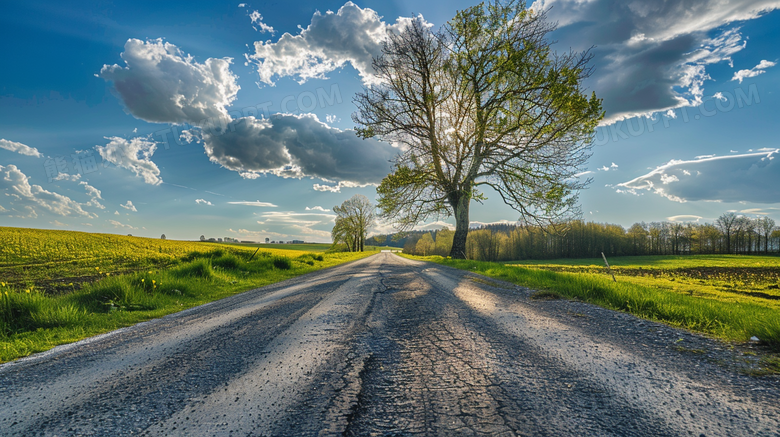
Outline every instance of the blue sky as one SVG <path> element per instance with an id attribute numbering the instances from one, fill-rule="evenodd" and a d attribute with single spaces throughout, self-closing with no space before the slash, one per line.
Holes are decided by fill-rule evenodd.
<path id="1" fill-rule="evenodd" d="M 198 236 L 327 242 L 333 222 L 332 208 L 357 193 L 376 198 L 375 185 L 387 173 L 394 148 L 381 142 L 357 140 L 352 131 L 353 95 L 372 81 L 371 56 L 379 53 L 382 35 L 419 13 L 436 28 L 472 2 L 367 1 L 357 2 L 81 2 L 78 8 L 58 2 L 9 3 L 0 18 L 2 68 L 0 72 L 0 225 L 116 233 L 195 240 Z M 541 0 L 529 6 L 549 10 L 549 18 L 560 25 L 553 35 L 557 51 L 593 49 L 595 71 L 586 85 L 604 99 L 607 116 L 596 137 L 593 154 L 581 177 L 593 180 L 580 197 L 584 219 L 628 226 L 637 221 L 712 221 L 727 210 L 780 220 L 778 149 L 780 11 L 780 1 L 695 0 L 658 2 L 607 0 Z M 489 192 L 486 203 L 472 205 L 471 219 L 475 224 L 517 220 L 518 214 Z M 439 228 L 445 223 L 433 222 L 421 227 Z M 374 232 L 390 230 L 380 223 Z"/>

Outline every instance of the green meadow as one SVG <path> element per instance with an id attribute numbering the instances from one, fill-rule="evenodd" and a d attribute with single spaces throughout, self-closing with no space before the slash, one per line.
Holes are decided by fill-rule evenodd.
<path id="1" fill-rule="evenodd" d="M 328 253 L 283 249 L 271 246 L 259 248 L 236 245 L 161 240 L 115 235 L 0 227 L 0 362 L 8 361 L 57 346 L 206 303 L 238 293 L 367 256 L 375 252 L 353 253 Z"/>
<path id="2" fill-rule="evenodd" d="M 541 291 L 536 297 L 561 297 L 583 300 L 611 309 L 629 312 L 640 317 L 719 337 L 725 340 L 743 342 L 755 337 L 774 349 L 780 349 L 780 258 L 774 257 L 721 255 L 717 256 L 663 256 L 608 258 L 615 281 L 607 272 L 602 259 L 571 259 L 494 263 L 450 259 L 439 257 L 414 257 L 467 270 Z"/>

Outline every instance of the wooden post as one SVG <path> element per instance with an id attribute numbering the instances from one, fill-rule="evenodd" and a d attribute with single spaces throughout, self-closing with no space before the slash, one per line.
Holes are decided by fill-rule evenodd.
<path id="1" fill-rule="evenodd" d="M 259 250 L 261 246 L 259 244 L 258 247 L 256 250 L 250 258 L 248 262 L 252 262 L 251 261 Z"/>
<path id="2" fill-rule="evenodd" d="M 602 256 L 603 259 L 606 266 L 607 272 L 611 274 L 612 277 L 614 282 L 616 282 L 616 279 L 614 273 L 612 272 L 607 260 L 603 252 L 601 252 Z"/>

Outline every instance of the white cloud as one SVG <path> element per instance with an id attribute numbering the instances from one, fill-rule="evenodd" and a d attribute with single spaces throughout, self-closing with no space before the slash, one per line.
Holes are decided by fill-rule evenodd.
<path id="1" fill-rule="evenodd" d="M 745 47 L 746 42 L 737 26 L 728 24 L 754 19 L 769 11 L 780 8 L 780 0 L 750 0 L 740 1 L 706 0 L 647 2 L 616 0 L 537 0 L 531 7 L 536 10 L 549 9 L 548 18 L 560 26 L 553 36 L 559 43 L 558 50 L 584 50 L 593 46 L 595 73 L 586 84 L 602 98 L 606 114 L 603 124 L 609 124 L 624 119 L 685 106 L 702 104 L 703 99 L 703 83 L 710 78 L 707 72 L 708 66 L 720 62 L 732 63 L 732 56 Z"/>
<path id="2" fill-rule="evenodd" d="M 311 212 L 277 211 L 271 211 L 258 214 L 260 220 L 256 222 L 261 225 L 267 225 L 282 229 L 288 233 L 284 235 L 292 235 L 296 236 L 307 235 L 321 237 L 329 239 L 331 234 L 330 229 L 335 219 L 336 215 L 323 208 L 317 207 L 321 209 L 306 209 Z M 329 229 L 316 229 L 316 227 L 324 227 Z"/>
<path id="3" fill-rule="evenodd" d="M 78 184 L 82 185 L 87 193 L 91 199 L 87 204 L 96 207 L 100 209 L 105 209 L 105 206 L 98 201 L 102 199 L 102 194 L 100 190 L 90 185 L 87 181 L 83 181 Z"/>
<path id="4" fill-rule="evenodd" d="M 754 77 L 759 75 L 765 73 L 767 68 L 774 67 L 777 63 L 765 60 L 762 60 L 759 64 L 754 67 L 750 69 L 746 69 L 740 70 L 736 72 L 731 80 L 738 80 L 740 84 L 746 78 Z"/>
<path id="5" fill-rule="evenodd" d="M 305 210 L 308 211 L 313 211 L 330 212 L 331 210 L 323 208 L 324 207 L 319 206 L 316 206 L 312 207 L 306 207 Z"/>
<path id="6" fill-rule="evenodd" d="M 114 220 L 107 220 L 107 222 L 111 224 L 116 228 L 122 228 L 126 229 L 137 230 L 138 228 L 128 224 L 124 224 L 118 221 Z"/>
<path id="7" fill-rule="evenodd" d="M 115 215 L 121 215 L 118 211 L 117 209 L 114 214 Z"/>
<path id="8" fill-rule="evenodd" d="M 213 206 L 213 204 L 211 202 L 204 199 L 196 199 L 196 203 L 199 204 L 204 204 L 209 206 Z"/>
<path id="9" fill-rule="evenodd" d="M 11 206 L 21 208 L 25 211 L 24 216 L 33 218 L 37 217 L 39 211 L 46 211 L 61 216 L 81 216 L 91 218 L 98 216 L 83 210 L 83 205 L 63 195 L 43 189 L 40 185 L 31 185 L 28 177 L 14 165 L 0 166 L 0 190 L 5 191 L 5 195 L 10 197 Z"/>
<path id="10" fill-rule="evenodd" d="M 228 229 L 228 231 L 239 236 L 239 240 L 243 240 L 264 241 L 264 238 L 279 239 L 286 239 L 290 238 L 290 234 L 285 234 L 273 231 L 263 230 L 255 231 L 244 229 L 232 230 L 234 229 Z"/>
<path id="11" fill-rule="evenodd" d="M 738 212 L 745 214 L 758 215 L 767 215 L 771 213 L 764 210 L 765 209 L 757 208 L 751 208 L 749 209 L 745 209 Z M 774 208 L 770 208 L 768 209 L 772 209 Z"/>
<path id="12" fill-rule="evenodd" d="M 71 174 L 65 173 L 61 173 L 56 176 L 56 177 L 52 178 L 53 181 L 59 181 L 66 180 L 71 182 L 75 182 L 81 178 L 81 174 L 69 175 Z"/>
<path id="13" fill-rule="evenodd" d="M 136 208 L 130 200 L 129 200 L 124 204 L 119 205 L 123 208 L 132 212 L 137 212 L 137 210 Z"/>
<path id="14" fill-rule="evenodd" d="M 234 201 L 232 202 L 227 202 L 228 204 L 243 205 L 251 206 L 264 207 L 272 207 L 274 208 L 278 206 L 271 203 L 256 201 Z"/>
<path id="15" fill-rule="evenodd" d="M 606 172 L 612 170 L 617 169 L 619 166 L 613 162 L 612 162 L 610 166 L 606 166 L 606 165 L 600 168 L 597 169 L 600 171 L 604 171 Z M 590 172 L 585 172 L 588 173 Z M 575 177 L 577 176 L 576 174 Z"/>
<path id="16" fill-rule="evenodd" d="M 129 39 L 124 46 L 124 51 L 121 55 L 127 66 L 111 65 L 104 65 L 100 73 L 101 78 L 113 82 L 114 88 L 130 113 L 137 118 L 151 122 L 203 125 L 208 122 L 226 123 L 229 118 L 226 108 L 236 97 L 239 87 L 236 82 L 237 77 L 230 71 L 229 66 L 232 61 L 230 58 L 221 59 L 209 58 L 202 64 L 195 61 L 190 55 L 186 55 L 174 45 L 159 39 L 145 42 L 137 39 Z"/>
<path id="17" fill-rule="evenodd" d="M 434 222 L 418 225 L 414 227 L 414 230 L 439 230 L 443 228 L 446 228 L 450 230 L 455 230 L 455 225 L 442 221 L 434 221 Z M 478 222 L 470 222 L 473 223 L 480 223 Z"/>
<path id="18" fill-rule="evenodd" d="M 63 223 L 57 220 L 53 220 L 55 221 L 49 222 L 53 225 L 60 227 L 69 227 L 70 225 Z"/>
<path id="19" fill-rule="evenodd" d="M 182 131 L 179 137 L 179 140 L 186 143 L 199 142 L 200 140 L 200 131 L 196 129 L 191 129 L 187 130 L 182 130 Z"/>
<path id="20" fill-rule="evenodd" d="M 677 202 L 699 201 L 771 203 L 780 203 L 780 192 L 777 188 L 777 182 L 780 178 L 780 165 L 777 158 L 780 148 L 772 151 L 714 157 L 705 157 L 688 161 L 674 160 L 655 169 L 649 173 L 616 186 L 617 191 L 635 194 L 644 190 L 657 194 Z"/>
<path id="21" fill-rule="evenodd" d="M 14 152 L 24 155 L 30 156 L 39 157 L 39 158 L 43 156 L 36 148 L 28 146 L 24 144 L 3 139 L 0 139 L 0 148 Z"/>
<path id="22" fill-rule="evenodd" d="M 263 19 L 262 15 L 258 11 L 254 11 L 248 15 L 254 25 L 255 23 L 254 29 L 260 33 L 264 33 L 268 32 L 272 35 L 276 32 L 272 26 L 268 25 L 262 21 Z"/>
<path id="23" fill-rule="evenodd" d="M 573 178 L 577 178 L 588 175 L 588 174 L 592 174 L 595 172 L 591 171 L 586 171 L 578 173 L 577 173 L 572 176 Z"/>
<path id="24" fill-rule="evenodd" d="M 103 159 L 118 166 L 134 172 L 136 176 L 142 177 L 147 184 L 158 185 L 162 183 L 162 179 L 159 177 L 160 171 L 156 164 L 150 160 L 156 149 L 156 143 L 145 137 L 138 137 L 128 140 L 118 137 L 106 137 L 110 142 L 104 147 L 98 146 L 94 146 Z"/>
<path id="25" fill-rule="evenodd" d="M 211 161 L 237 172 L 244 178 L 255 178 L 268 173 L 287 178 L 315 177 L 331 182 L 340 181 L 342 186 L 361 186 L 378 183 L 391 169 L 391 161 L 398 151 L 391 146 L 373 139 L 363 140 L 351 130 L 341 130 L 320 122 L 314 114 L 301 115 L 281 114 L 268 119 L 241 118 L 233 122 L 223 134 L 204 132 L 204 147 Z"/>
<path id="26" fill-rule="evenodd" d="M 319 184 L 313 184 L 313 189 L 316 191 L 325 192 L 340 193 L 341 190 L 341 186 L 339 185 L 332 186 Z"/>
<path id="27" fill-rule="evenodd" d="M 368 84 L 377 82 L 373 74 L 372 58 L 381 54 L 382 44 L 389 32 L 397 32 L 406 27 L 412 18 L 399 17 L 394 24 L 386 24 L 374 10 L 367 8 L 363 9 L 348 0 L 336 13 L 328 10 L 324 15 L 318 11 L 313 16 L 310 24 L 296 35 L 284 33 L 277 42 L 265 42 L 259 41 L 254 43 L 255 54 L 246 54 L 247 61 L 255 63 L 261 81 L 267 84 L 273 85 L 277 77 L 297 76 L 300 82 L 313 78 L 324 78 L 326 74 L 348 63 L 357 70 L 364 82 Z M 424 21 L 421 16 L 415 19 Z"/>
<path id="28" fill-rule="evenodd" d="M 332 124 L 341 120 L 340 118 L 333 114 L 327 114 L 326 117 L 326 122 Z"/>
<path id="29" fill-rule="evenodd" d="M 703 217 L 695 215 L 677 215 L 675 216 L 667 217 L 667 220 L 671 222 L 699 222 Z"/>

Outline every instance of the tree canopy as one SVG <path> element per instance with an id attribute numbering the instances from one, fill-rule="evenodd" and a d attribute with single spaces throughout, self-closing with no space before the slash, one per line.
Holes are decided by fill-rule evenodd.
<path id="1" fill-rule="evenodd" d="M 587 161 L 595 127 L 603 115 L 600 101 L 595 95 L 587 96 L 581 86 L 582 80 L 590 75 L 589 52 L 557 54 L 552 52 L 546 35 L 555 27 L 546 21 L 544 11 L 527 10 L 524 2 L 511 0 L 478 5 L 461 11 L 438 32 L 434 32 L 420 19 L 412 21 L 403 32 L 391 35 L 385 43 L 382 55 L 374 60 L 373 66 L 381 83 L 365 89 L 354 98 L 358 110 L 353 116 L 359 134 L 397 144 L 403 151 L 396 160 L 392 173 L 383 179 L 378 188 L 380 215 L 402 232 L 433 216 L 454 216 L 457 223 L 450 256 L 464 258 L 471 200 L 483 200 L 477 187 L 488 186 L 498 192 L 504 202 L 519 212 L 523 220 L 552 223 L 578 214 L 576 193 L 586 184 L 575 176 Z"/>
<path id="2" fill-rule="evenodd" d="M 357 194 L 345 201 L 340 206 L 334 206 L 333 210 L 337 215 L 331 234 L 334 245 L 344 244 L 348 251 L 363 251 L 368 228 L 374 225 L 375 221 L 374 207 L 366 196 Z"/>

